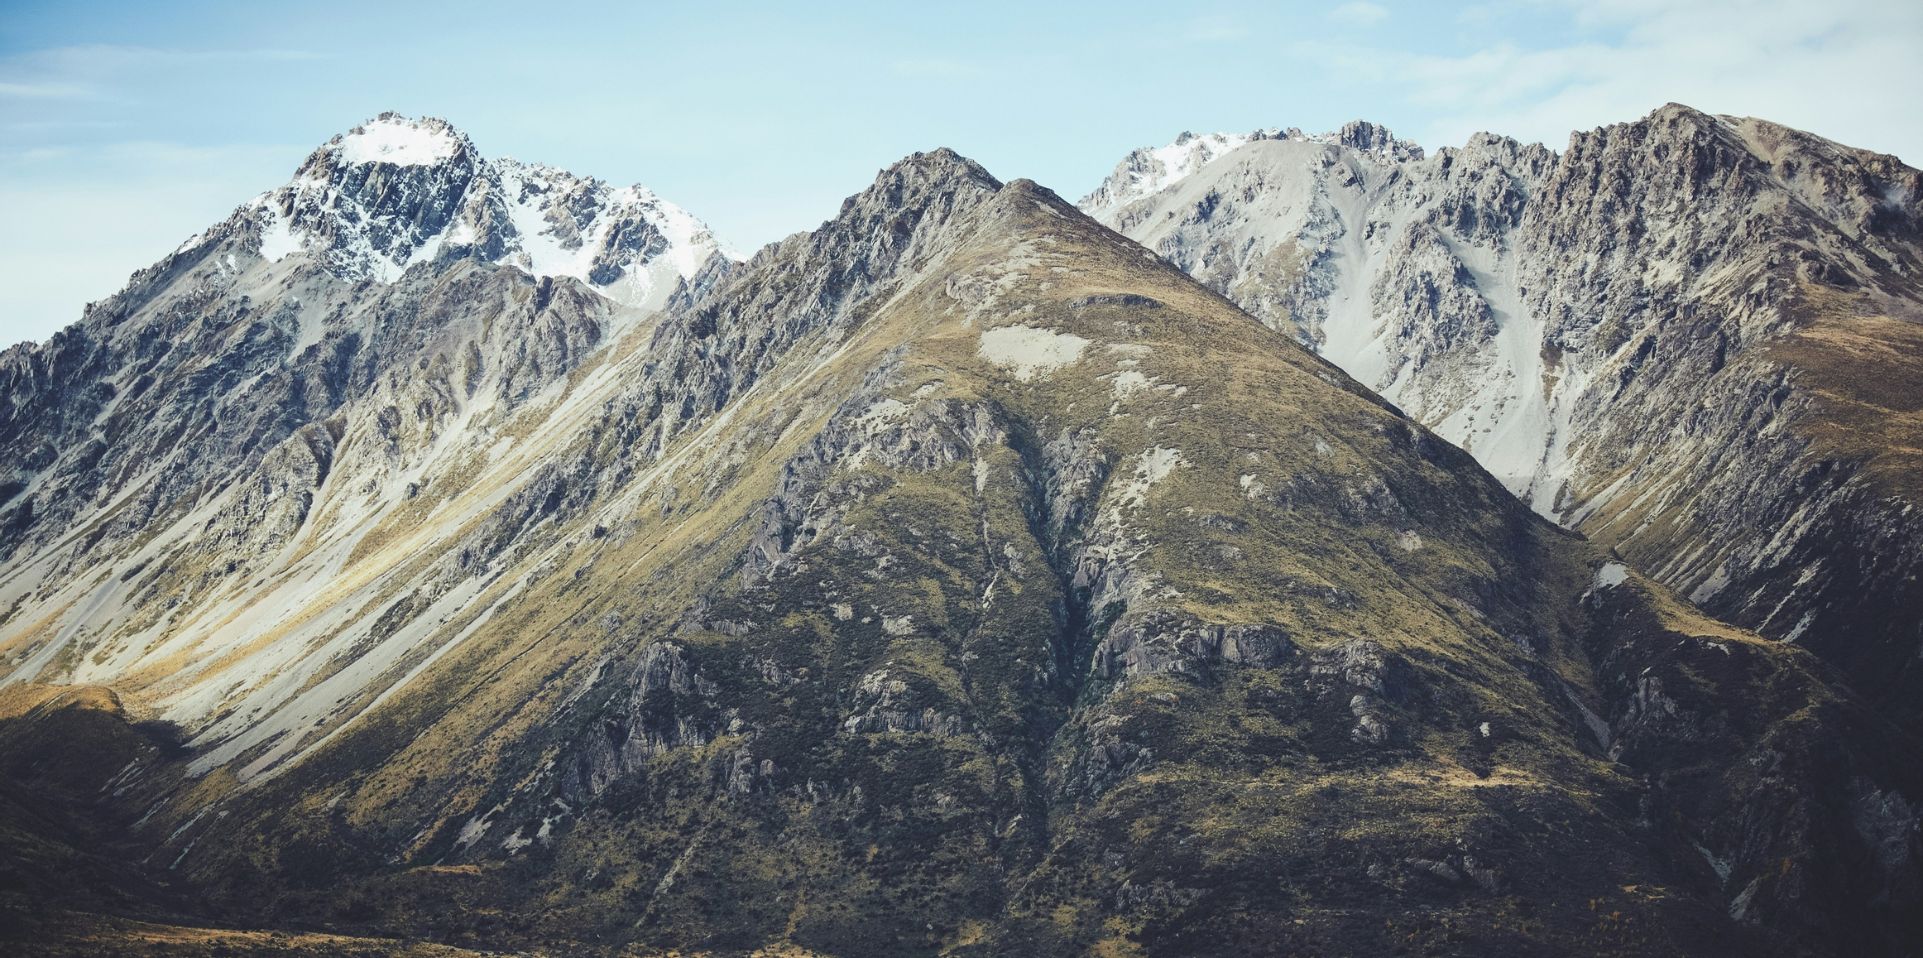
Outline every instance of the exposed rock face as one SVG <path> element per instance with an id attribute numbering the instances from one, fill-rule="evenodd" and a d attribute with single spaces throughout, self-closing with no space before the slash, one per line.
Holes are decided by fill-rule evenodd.
<path id="1" fill-rule="evenodd" d="M 1189 165 L 1183 176 L 1118 204 L 1112 190 L 1097 190 L 1082 205 L 1282 331 L 1289 332 L 1467 451 L 1540 511 L 1609 545 L 1710 611 L 1775 638 L 1806 643 L 1839 666 L 1889 715 L 1916 729 L 1923 700 L 1923 587 L 1915 393 L 1923 380 L 1922 175 L 1893 158 L 1855 150 L 1759 120 L 1710 116 L 1672 104 L 1641 121 L 1576 134 L 1563 154 L 1485 134 L 1422 159 L 1366 148 L 1374 134 L 1326 144 L 1250 139 Z"/>
<path id="2" fill-rule="evenodd" d="M 638 773 L 651 759 L 676 749 L 700 747 L 713 740 L 722 729 L 714 715 L 717 686 L 694 671 L 682 649 L 669 641 L 647 644 L 622 682 L 625 697 L 601 714 L 600 734 L 576 752 L 576 778 L 563 789 L 576 803 L 592 798 L 620 778 Z"/>
<path id="3" fill-rule="evenodd" d="M 1285 633 L 1272 627 L 1208 625 L 1159 610 L 1114 623 L 1093 653 L 1092 676 L 1110 680 L 1129 680 L 1169 672 L 1193 672 L 1217 664 L 1275 668 L 1288 660 L 1294 650 Z"/>
<path id="4" fill-rule="evenodd" d="M 942 711 L 932 705 L 916 707 L 914 702 L 920 697 L 910 680 L 896 677 L 887 667 L 863 676 L 855 688 L 855 705 L 842 725 L 843 732 L 850 735 L 864 735 L 884 733 L 923 733 L 943 737 L 954 737 L 964 734 L 967 725 L 961 716 Z"/>
<path id="5" fill-rule="evenodd" d="M 179 723 L 177 747 L 147 747 L 114 729 L 124 766 L 102 812 L 145 875 L 164 875 L 199 919 L 536 950 L 798 950 L 833 955 L 1472 951 L 1755 954 L 1827 948 L 1897 953 L 1918 934 L 1917 763 L 1813 668 L 1809 654 L 1715 622 L 1529 510 L 1471 459 L 1297 344 L 1032 182 L 1004 182 L 945 149 L 898 162 L 821 229 L 695 275 L 652 317 L 625 313 L 585 283 L 452 256 L 415 266 L 392 285 L 346 280 L 308 258 L 303 300 L 341 311 L 299 355 L 335 363 L 323 404 L 278 412 L 254 443 L 202 444 L 164 464 L 196 475 L 156 518 L 119 507 L 150 480 L 120 479 L 105 506 L 72 491 L 10 543 L 1 644 L 12 679 L 110 681 L 124 706 Z M 44 417 L 114 373 L 27 395 L 10 450 L 49 444 L 73 491 L 96 462 L 141 477 L 114 444 L 81 448 L 91 417 Z M 228 410 L 273 364 L 193 389 L 182 358 L 151 386 Z M 0 737 L 20 767 L 41 766 L 53 736 Z M 163 417 L 151 409 L 119 427 L 165 455 Z M 207 285 L 205 323 L 262 299 Z M 201 260 L 144 294 L 159 299 L 210 281 Z M 389 156 L 442 158 L 433 143 L 380 141 Z M 247 290 L 285 267 L 249 265 Z M 84 561 L 73 539 L 107 529 Z"/>

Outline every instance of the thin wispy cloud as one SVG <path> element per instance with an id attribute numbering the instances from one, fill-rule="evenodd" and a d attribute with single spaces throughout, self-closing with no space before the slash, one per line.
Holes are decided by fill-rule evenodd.
<path id="1" fill-rule="evenodd" d="M 1218 43 L 1236 41 L 1246 38 L 1249 34 L 1247 26 L 1237 21 L 1224 17 L 1205 17 L 1190 21 L 1183 33 L 1184 39 L 1192 43 Z"/>
<path id="2" fill-rule="evenodd" d="M 125 126 L 124 121 L 102 120 L 57 117 L 47 119 L 15 121 L 0 123 L 0 129 L 15 135 L 35 135 L 69 131 L 110 129 Z"/>
<path id="3" fill-rule="evenodd" d="M 1390 15 L 1389 10 L 1380 5 L 1362 0 L 1346 3 L 1329 10 L 1328 19 L 1350 26 L 1365 27 L 1374 26 L 1388 19 Z"/>
<path id="4" fill-rule="evenodd" d="M 324 58 L 318 53 L 294 49 L 175 49 L 111 45 L 84 45 L 31 50 L 0 57 L 0 99 L 27 100 L 48 100 L 102 98 L 118 89 L 136 88 L 154 76 L 190 70 L 218 69 L 247 62 L 267 64 L 312 61 Z"/>
<path id="5" fill-rule="evenodd" d="M 0 98 L 33 100 L 48 99 L 74 99 L 93 95 L 93 91 L 79 84 L 51 82 L 0 82 Z"/>
<path id="6" fill-rule="evenodd" d="M 28 50 L 0 57 L 0 72 L 12 73 L 27 72 L 49 74 L 113 74 L 145 67 L 190 64 L 225 63 L 249 61 L 272 62 L 308 61 L 326 58 L 320 52 L 289 48 L 199 49 L 100 44 L 86 44 Z"/>
<path id="7" fill-rule="evenodd" d="M 900 58 L 891 62 L 890 67 L 895 74 L 906 77 L 944 79 L 960 79 L 981 74 L 985 70 L 982 64 L 964 59 L 937 57 Z"/>
<path id="8" fill-rule="evenodd" d="M 1634 119 L 1672 100 L 1712 112 L 1762 116 L 1847 142 L 1923 160 L 1923 109 L 1905 84 L 1890 82 L 1889 65 L 1911 61 L 1923 31 L 1923 6 L 1870 0 L 1840 0 L 1817 6 L 1794 0 L 1745 0 L 1716 4 L 1673 4 L 1634 0 L 1485 6 L 1481 28 L 1491 39 L 1465 52 L 1443 55 L 1361 44 L 1297 44 L 1296 55 L 1395 86 L 1427 124 L 1411 132 L 1430 145 L 1459 145 L 1473 132 L 1492 131 L 1561 148 L 1571 131 Z M 1506 22 L 1524 14 L 1561 16 L 1569 39 L 1545 45 L 1503 31 Z"/>

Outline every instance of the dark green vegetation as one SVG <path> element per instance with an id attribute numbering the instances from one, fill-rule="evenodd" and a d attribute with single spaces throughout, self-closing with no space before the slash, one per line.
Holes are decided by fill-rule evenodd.
<path id="1" fill-rule="evenodd" d="M 525 587 L 402 691 L 295 764 L 241 785 L 228 768 L 195 779 L 115 710 L 24 714 L 23 730 L 117 723 L 70 783 L 14 778 L 37 794 L 99 795 L 134 749 L 157 753 L 72 844 L 173 890 L 136 889 L 79 910 L 542 953 L 952 955 L 1903 953 L 1923 937 L 1912 747 L 1846 697 L 1809 655 L 1707 619 L 1586 542 L 1537 518 L 1471 461 L 1327 365 L 1031 182 L 1001 183 L 946 150 L 904 160 L 819 232 L 785 241 L 664 316 L 645 347 L 619 354 L 625 386 L 463 541 L 526 574 Z M 3 754 L 45 769 L 56 739 L 13 738 Z M 295 947 L 229 935 L 225 949 Z"/>

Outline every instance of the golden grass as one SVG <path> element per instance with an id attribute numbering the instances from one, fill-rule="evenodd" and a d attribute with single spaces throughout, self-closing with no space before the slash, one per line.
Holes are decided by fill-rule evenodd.
<path id="1" fill-rule="evenodd" d="M 1766 355 L 1804 371 L 1797 382 L 1818 398 L 1816 414 L 1798 427 L 1813 440 L 1820 455 L 1864 462 L 1866 475 L 1884 489 L 1913 501 L 1923 501 L 1923 321 L 1887 315 L 1862 298 L 1819 287 L 1805 287 L 1803 302 L 1812 319 L 1790 336 L 1766 346 Z"/>

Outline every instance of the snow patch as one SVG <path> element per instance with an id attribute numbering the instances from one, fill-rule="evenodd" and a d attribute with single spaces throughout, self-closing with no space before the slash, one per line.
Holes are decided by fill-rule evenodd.
<path id="1" fill-rule="evenodd" d="M 1025 325 L 1014 325 L 988 330 L 981 334 L 978 351 L 981 358 L 1012 372 L 1017 380 L 1025 382 L 1079 360 L 1089 341 L 1083 337 Z"/>
<path id="2" fill-rule="evenodd" d="M 288 220 L 274 206 L 268 205 L 266 209 L 269 221 L 260 228 L 260 255 L 270 262 L 277 262 L 288 254 L 301 250 L 304 244 L 301 238 L 294 233 Z"/>
<path id="3" fill-rule="evenodd" d="M 1624 564 L 1617 562 L 1607 562 L 1600 567 L 1595 575 L 1592 585 L 1592 591 L 1615 587 L 1620 585 L 1627 579 L 1627 569 Z"/>
<path id="4" fill-rule="evenodd" d="M 427 165 L 442 161 L 452 156 L 458 147 L 454 137 L 446 131 L 429 129 L 399 118 L 381 118 L 368 123 L 343 137 L 340 148 L 341 159 L 355 164 L 382 163 L 400 166 Z"/>
<path id="5" fill-rule="evenodd" d="M 1139 149 L 1133 152 L 1094 195 L 1083 200 L 1083 208 L 1094 214 L 1118 209 L 1137 199 L 1164 191 L 1193 175 L 1212 162 L 1257 138 L 1274 135 L 1280 131 L 1267 130 L 1248 134 L 1220 133 L 1197 135 L 1186 131 L 1172 142 L 1161 147 Z"/>
<path id="6" fill-rule="evenodd" d="M 502 810 L 502 806 L 497 804 L 485 812 L 471 817 L 463 825 L 458 834 L 455 847 L 461 849 L 472 845 L 484 837 L 491 826 L 491 819 Z"/>
<path id="7" fill-rule="evenodd" d="M 1134 370 L 1124 370 L 1111 375 L 1113 395 L 1115 399 L 1122 400 L 1147 389 L 1155 383 L 1154 379 Z"/>
<path id="8" fill-rule="evenodd" d="M 858 422 L 865 424 L 891 422 L 897 420 L 910 409 L 906 404 L 893 398 L 885 398 L 874 403 L 859 417 Z"/>
<path id="9" fill-rule="evenodd" d="M 1144 452 L 1136 459 L 1134 473 L 1128 484 L 1123 488 L 1117 501 L 1121 508 L 1132 508 L 1142 506 L 1148 491 L 1153 485 L 1166 478 L 1176 466 L 1185 463 L 1180 454 L 1180 450 L 1157 446 Z"/>

